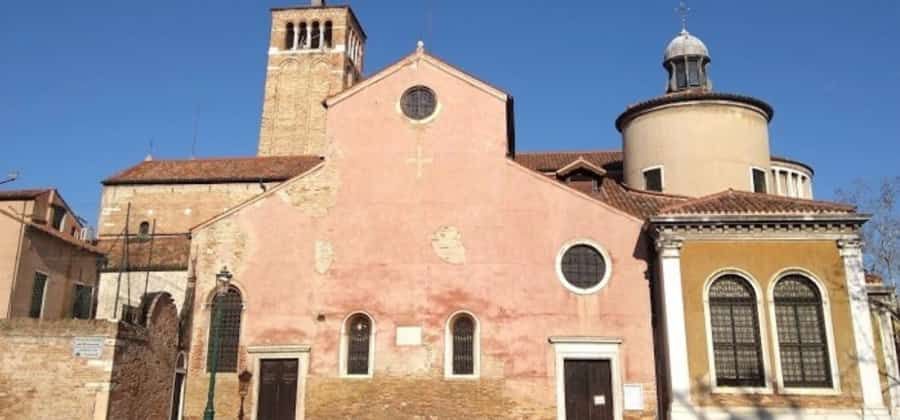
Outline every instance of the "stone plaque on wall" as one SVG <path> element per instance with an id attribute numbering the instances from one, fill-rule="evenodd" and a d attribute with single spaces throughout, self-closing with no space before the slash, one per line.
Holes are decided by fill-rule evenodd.
<path id="1" fill-rule="evenodd" d="M 626 384 L 623 386 L 624 396 L 624 410 L 634 410 L 639 411 L 644 409 L 644 402 L 642 384 Z"/>
<path id="2" fill-rule="evenodd" d="M 422 344 L 421 333 L 421 327 L 397 327 L 396 332 L 396 344 L 399 346 L 418 346 Z"/>
<path id="3" fill-rule="evenodd" d="M 102 355 L 105 338 L 103 337 L 75 337 L 73 341 L 73 356 L 88 359 L 99 359 Z"/>

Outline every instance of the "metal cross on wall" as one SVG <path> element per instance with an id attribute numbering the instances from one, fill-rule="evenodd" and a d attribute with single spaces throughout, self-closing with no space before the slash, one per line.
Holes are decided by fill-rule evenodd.
<path id="1" fill-rule="evenodd" d="M 409 164 L 415 164 L 417 171 L 417 178 L 422 178 L 423 169 L 424 165 L 431 164 L 434 160 L 431 158 L 425 158 L 423 154 L 422 145 L 417 143 L 416 152 L 416 156 L 408 159 L 405 161 Z"/>

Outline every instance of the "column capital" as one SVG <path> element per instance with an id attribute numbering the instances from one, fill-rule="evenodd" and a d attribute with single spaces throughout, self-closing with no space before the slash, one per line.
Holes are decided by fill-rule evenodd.
<path id="1" fill-rule="evenodd" d="M 852 257 L 856 256 L 861 255 L 862 249 L 862 243 L 861 238 L 855 237 L 851 238 L 841 239 L 837 241 L 837 245 L 840 250 L 841 257 Z"/>
<path id="2" fill-rule="evenodd" d="M 674 238 L 666 237 L 661 237 L 656 240 L 655 244 L 657 252 L 663 257 L 680 257 L 680 254 L 683 243 L 683 240 Z"/>

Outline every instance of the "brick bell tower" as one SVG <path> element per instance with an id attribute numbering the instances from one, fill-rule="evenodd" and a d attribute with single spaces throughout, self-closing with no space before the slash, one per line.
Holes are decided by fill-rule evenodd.
<path id="1" fill-rule="evenodd" d="M 272 21 L 258 153 L 259 156 L 322 155 L 326 146 L 325 124 L 326 118 L 323 100 L 351 86 L 359 80 L 362 73 L 366 35 L 349 6 L 327 6 L 324 0 L 313 0 L 309 6 L 272 9 Z"/>

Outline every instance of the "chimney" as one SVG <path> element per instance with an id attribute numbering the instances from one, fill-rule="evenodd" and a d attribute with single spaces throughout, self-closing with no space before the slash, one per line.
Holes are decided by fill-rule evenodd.
<path id="1" fill-rule="evenodd" d="M 311 6 L 316 7 L 324 7 L 325 5 L 325 0 L 311 0 Z"/>

